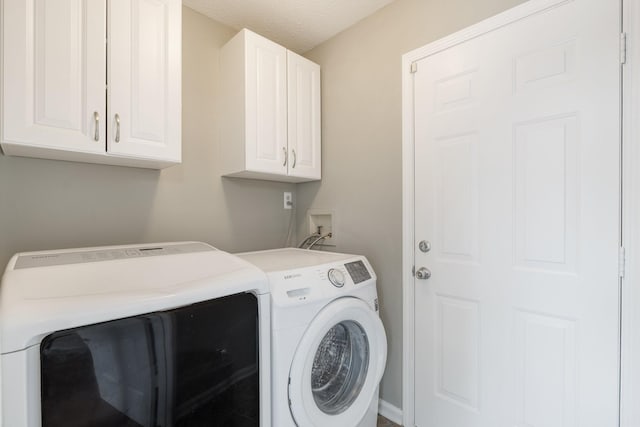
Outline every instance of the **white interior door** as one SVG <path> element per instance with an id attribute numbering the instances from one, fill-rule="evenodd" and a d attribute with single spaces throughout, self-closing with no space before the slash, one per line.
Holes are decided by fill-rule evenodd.
<path id="1" fill-rule="evenodd" d="M 569 0 L 421 59 L 414 75 L 415 154 L 415 266 L 431 269 L 432 276 L 426 280 L 415 279 L 415 421 L 418 426 L 445 427 L 483 426 L 488 427 L 612 427 L 618 425 L 619 341 L 619 289 L 620 63 L 619 59 L 620 3 L 613 0 Z M 426 253 L 417 247 L 423 239 L 432 245 Z"/>

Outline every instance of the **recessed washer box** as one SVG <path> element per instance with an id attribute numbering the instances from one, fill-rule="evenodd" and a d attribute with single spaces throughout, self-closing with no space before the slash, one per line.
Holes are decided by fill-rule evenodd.
<path id="1" fill-rule="evenodd" d="M 310 235 L 318 232 L 318 227 L 321 227 L 321 235 L 324 235 L 328 233 L 332 233 L 332 238 L 327 238 L 316 246 L 336 246 L 338 237 L 335 225 L 335 215 L 334 211 L 321 209 L 309 209 L 307 213 L 308 234 Z"/>

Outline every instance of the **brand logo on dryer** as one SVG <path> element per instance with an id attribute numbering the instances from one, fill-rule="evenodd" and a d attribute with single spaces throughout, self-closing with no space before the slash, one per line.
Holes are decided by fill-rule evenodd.
<path id="1" fill-rule="evenodd" d="M 301 277 L 302 277 L 302 274 L 298 273 L 296 274 L 289 274 L 284 276 L 284 279 L 287 280 L 296 278 Z"/>

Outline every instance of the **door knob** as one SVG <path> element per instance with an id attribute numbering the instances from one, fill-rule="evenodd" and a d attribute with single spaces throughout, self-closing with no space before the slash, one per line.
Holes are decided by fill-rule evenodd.
<path id="1" fill-rule="evenodd" d="M 431 243 L 428 241 L 423 240 L 421 241 L 420 241 L 418 246 L 419 246 L 420 251 L 421 251 L 424 253 L 429 252 L 431 249 Z"/>
<path id="2" fill-rule="evenodd" d="M 416 278 L 422 280 L 426 280 L 430 278 L 431 277 L 431 273 L 430 270 L 424 267 L 422 267 L 418 269 L 415 274 Z"/>

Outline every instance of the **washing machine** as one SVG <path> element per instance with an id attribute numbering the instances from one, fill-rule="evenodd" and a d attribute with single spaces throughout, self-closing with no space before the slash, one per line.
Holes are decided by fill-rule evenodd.
<path id="1" fill-rule="evenodd" d="M 362 256 L 288 248 L 239 254 L 240 257 L 262 269 L 268 276 L 271 297 L 272 381 L 272 425 L 280 427 L 375 427 L 378 407 L 378 386 L 385 368 L 387 349 L 386 335 L 379 316 L 375 273 L 366 258 Z"/>

